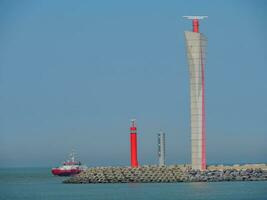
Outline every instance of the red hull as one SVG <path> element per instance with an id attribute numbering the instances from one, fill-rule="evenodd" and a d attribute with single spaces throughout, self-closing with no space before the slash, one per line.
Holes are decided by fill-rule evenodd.
<path id="1" fill-rule="evenodd" d="M 51 170 L 52 174 L 59 176 L 71 176 L 77 174 L 78 174 L 83 170 L 79 169 L 72 169 L 68 170 L 56 168 L 55 168 Z"/>

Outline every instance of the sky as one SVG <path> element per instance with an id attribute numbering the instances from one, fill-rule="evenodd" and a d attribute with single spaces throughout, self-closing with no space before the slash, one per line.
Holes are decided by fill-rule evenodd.
<path id="1" fill-rule="evenodd" d="M 132 1 L 114 0 L 86 1 L 52 0 L 44 1 L 38 0 L 14 1 L 0 0 L 0 163 L 0 167 L 41 166 L 55 166 L 61 163 L 73 149 L 77 152 L 81 161 L 89 166 L 129 165 L 129 127 L 131 118 L 137 119 L 138 133 L 138 157 L 140 165 L 157 164 L 157 133 L 162 129 L 166 134 L 166 164 L 174 164 L 191 163 L 190 138 L 189 75 L 185 48 L 184 31 L 191 30 L 191 21 L 182 18 L 183 15 L 208 15 L 208 18 L 200 22 L 200 30 L 208 39 L 206 71 L 206 98 L 207 164 L 262 163 L 267 161 L 267 29 L 267 2 L 263 0 L 249 0 L 202 1 L 192 0 L 176 1 L 140 0 Z"/>

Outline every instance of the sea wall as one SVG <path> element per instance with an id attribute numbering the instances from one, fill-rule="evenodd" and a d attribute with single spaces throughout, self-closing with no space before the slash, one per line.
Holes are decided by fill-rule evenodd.
<path id="1" fill-rule="evenodd" d="M 267 168 L 265 164 L 263 168 L 257 168 L 248 166 L 241 168 L 237 169 L 229 167 L 227 168 L 221 166 L 215 169 L 209 168 L 205 171 L 192 170 L 189 166 L 173 165 L 171 166 L 165 166 L 161 167 L 157 166 L 144 166 L 136 168 L 124 167 L 100 167 L 90 168 L 83 172 L 78 175 L 69 178 L 63 181 L 63 183 L 128 183 L 160 183 L 183 182 L 206 182 L 229 181 L 267 181 Z"/>

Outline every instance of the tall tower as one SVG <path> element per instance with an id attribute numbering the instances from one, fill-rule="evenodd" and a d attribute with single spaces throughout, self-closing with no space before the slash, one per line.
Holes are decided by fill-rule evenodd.
<path id="1" fill-rule="evenodd" d="M 205 51 L 207 40 L 202 33 L 199 33 L 199 20 L 207 18 L 207 16 L 185 16 L 183 17 L 192 20 L 193 27 L 193 31 L 185 31 L 185 36 L 187 51 L 187 55 L 189 67 L 190 77 L 190 84 L 191 118 L 191 143 L 192 151 L 191 149 L 192 169 L 206 170 L 206 138 L 205 105 Z"/>
<path id="2" fill-rule="evenodd" d="M 131 154 L 131 167 L 137 167 L 139 166 L 137 158 L 137 128 L 135 122 L 135 120 L 131 120 L 130 135 Z"/>
<path id="3" fill-rule="evenodd" d="M 161 131 L 158 134 L 158 152 L 159 162 L 159 166 L 164 166 L 165 164 L 165 133 Z"/>

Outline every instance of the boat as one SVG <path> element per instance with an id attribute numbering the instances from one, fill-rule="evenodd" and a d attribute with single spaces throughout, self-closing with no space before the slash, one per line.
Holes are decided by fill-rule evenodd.
<path id="1" fill-rule="evenodd" d="M 70 160 L 65 161 L 62 166 L 54 168 L 51 169 L 52 174 L 58 176 L 72 176 L 78 174 L 83 171 L 87 169 L 87 167 L 80 162 L 75 160 L 75 154 L 73 151 L 70 155 Z"/>

